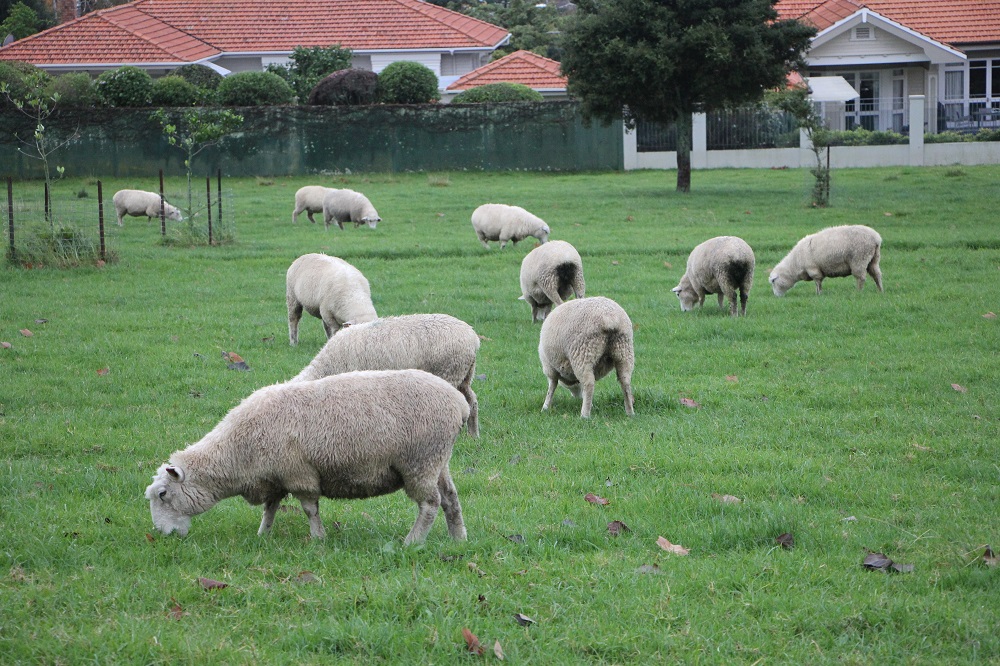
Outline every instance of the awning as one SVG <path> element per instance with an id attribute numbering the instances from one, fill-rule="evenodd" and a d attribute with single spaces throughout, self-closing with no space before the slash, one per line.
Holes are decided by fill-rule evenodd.
<path id="1" fill-rule="evenodd" d="M 841 76 L 825 76 L 821 77 L 808 77 L 804 79 L 810 90 L 809 98 L 815 102 L 844 102 L 859 98 L 860 94 Z"/>

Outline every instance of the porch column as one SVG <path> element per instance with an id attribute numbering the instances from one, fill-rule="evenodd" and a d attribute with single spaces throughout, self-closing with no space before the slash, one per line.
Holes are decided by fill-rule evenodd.
<path id="1" fill-rule="evenodd" d="M 623 134 L 623 169 L 627 171 L 630 170 L 638 169 L 637 132 L 637 130 L 630 130 L 624 127 Z"/>
<path id="2" fill-rule="evenodd" d="M 925 114 L 925 95 L 910 95 L 909 100 L 909 165 L 914 166 L 924 166 L 924 136 Z"/>
<path id="3" fill-rule="evenodd" d="M 692 117 L 692 132 L 691 165 L 691 169 L 700 169 L 707 168 L 707 115 L 704 113 L 695 113 Z"/>

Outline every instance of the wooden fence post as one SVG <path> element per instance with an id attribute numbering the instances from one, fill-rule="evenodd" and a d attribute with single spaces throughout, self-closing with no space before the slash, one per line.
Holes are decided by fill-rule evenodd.
<path id="1" fill-rule="evenodd" d="M 166 237 L 166 232 L 164 198 L 164 189 L 163 170 L 159 169 L 159 178 L 160 210 L 161 232 L 161 236 Z"/>
<path id="2" fill-rule="evenodd" d="M 104 222 L 104 213 L 103 198 L 102 181 L 98 179 L 97 183 L 98 203 L 99 225 L 99 256 L 101 261 L 106 261 L 105 227 Z"/>
<path id="3" fill-rule="evenodd" d="M 10 258 L 12 262 L 16 262 L 16 252 L 14 230 L 14 214 L 12 194 L 12 176 L 7 176 L 7 192 L 9 235 Z"/>
<path id="4" fill-rule="evenodd" d="M 208 243 L 211 247 L 213 243 L 212 216 L 211 191 L 211 177 L 207 175 L 206 180 L 207 209 L 208 221 Z"/>
<path id="5" fill-rule="evenodd" d="M 217 220 L 219 224 L 223 224 L 222 211 L 222 179 L 221 168 L 218 168 L 217 173 L 217 203 L 218 213 Z"/>

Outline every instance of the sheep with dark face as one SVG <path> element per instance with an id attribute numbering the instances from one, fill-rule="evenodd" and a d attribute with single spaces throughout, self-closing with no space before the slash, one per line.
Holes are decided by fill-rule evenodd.
<path id="1" fill-rule="evenodd" d="M 623 308 L 612 300 L 604 297 L 589 297 L 565 302 L 550 313 L 543 322 L 540 335 L 539 355 L 544 373 L 548 379 L 548 390 L 542 409 L 546 410 L 551 406 L 555 390 L 560 383 L 566 386 L 575 397 L 582 397 L 581 417 L 589 419 L 595 383 L 614 369 L 624 394 L 625 412 L 633 416 L 633 399 L 631 380 L 634 367 L 633 324 Z"/>
<path id="2" fill-rule="evenodd" d="M 313 539 L 326 536 L 319 514 L 319 498 L 360 499 L 404 491 L 418 506 L 418 517 L 403 544 L 424 542 L 439 509 L 443 508 L 450 536 L 459 540 L 466 537 L 459 499 L 448 466 L 455 440 L 470 413 L 465 397 L 443 379 L 419 370 L 348 372 L 312 381 L 277 384 L 259 389 L 230 411 L 218 425 L 200 441 L 170 456 L 169 462 L 159 468 L 145 492 L 155 527 L 164 533 L 188 534 L 192 519 L 228 497 L 241 496 L 253 505 L 265 505 L 258 535 L 269 532 L 282 499 L 290 493 L 298 499 L 309 522 Z"/>
<path id="3" fill-rule="evenodd" d="M 882 276 L 879 264 L 882 238 L 875 230 L 863 225 L 844 225 L 824 229 L 801 239 L 793 248 L 774 268 L 768 278 L 775 296 L 782 296 L 798 281 L 816 281 L 816 294 L 822 294 L 822 281 L 827 277 L 843 277 L 851 275 L 855 277 L 858 290 L 862 289 L 866 280 L 866 274 L 872 276 L 879 291 L 883 291 Z"/>
<path id="4" fill-rule="evenodd" d="M 731 316 L 746 315 L 748 296 L 752 285 L 755 266 L 755 258 L 751 247 L 742 239 L 732 236 L 722 236 L 707 240 L 694 248 L 688 257 L 686 270 L 679 283 L 672 291 L 678 296 L 682 311 L 689 311 L 704 304 L 706 294 L 718 294 L 719 308 L 723 307 L 724 296 L 729 299 Z M 737 290 L 740 295 L 740 308 L 737 314 Z"/>
<path id="5" fill-rule="evenodd" d="M 577 298 L 585 297 L 585 284 L 581 256 L 569 242 L 554 240 L 539 246 L 528 253 L 522 261 L 520 273 L 521 297 L 532 307 L 532 318 L 535 322 L 544 320 L 553 307 L 560 305 L 573 293 Z"/>

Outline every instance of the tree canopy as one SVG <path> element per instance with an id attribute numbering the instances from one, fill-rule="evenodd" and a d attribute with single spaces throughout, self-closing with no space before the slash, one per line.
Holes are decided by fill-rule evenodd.
<path id="1" fill-rule="evenodd" d="M 620 118 L 632 129 L 637 119 L 678 124 L 677 191 L 690 190 L 691 115 L 760 100 L 766 90 L 783 86 L 788 72 L 799 64 L 815 29 L 795 21 L 778 21 L 773 0 L 581 0 L 577 11 L 568 24 L 563 42 L 562 71 L 569 78 L 568 91 L 580 99 L 585 116 L 607 122 Z"/>

